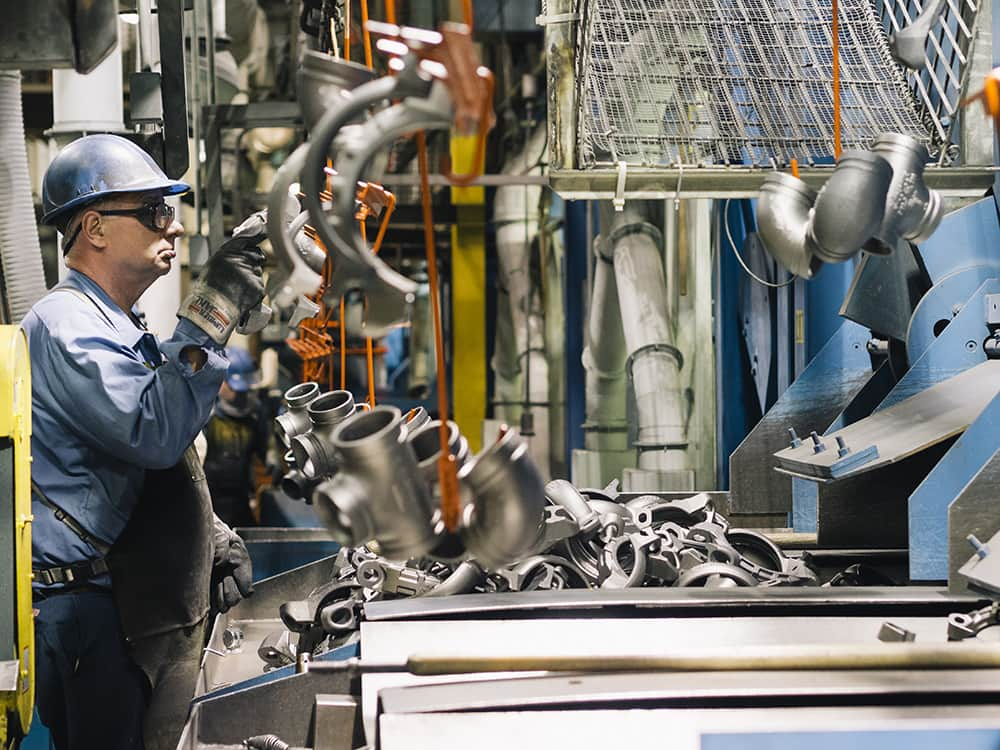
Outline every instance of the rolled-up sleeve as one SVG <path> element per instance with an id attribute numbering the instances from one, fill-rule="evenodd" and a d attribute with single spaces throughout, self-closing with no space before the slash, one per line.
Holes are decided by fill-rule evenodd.
<path id="1" fill-rule="evenodd" d="M 122 343 L 116 333 L 94 311 L 86 325 L 75 319 L 45 321 L 50 335 L 38 339 L 46 349 L 42 357 L 60 376 L 50 378 L 50 396 L 69 421 L 69 427 L 84 440 L 137 466 L 150 469 L 162 469 L 175 465 L 186 448 L 208 420 L 228 364 L 225 358 L 196 327 L 179 325 L 173 336 L 158 347 L 165 361 L 152 370 L 138 352 Z M 181 358 L 181 351 L 191 345 L 206 350 L 207 362 L 196 372 Z"/>

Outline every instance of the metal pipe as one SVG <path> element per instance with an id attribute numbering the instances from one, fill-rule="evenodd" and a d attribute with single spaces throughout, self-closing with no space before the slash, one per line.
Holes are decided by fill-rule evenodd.
<path id="1" fill-rule="evenodd" d="M 757 209 L 758 233 L 770 255 L 792 273 L 808 280 L 822 266 L 822 262 L 813 256 L 806 243 L 806 234 L 811 210 L 818 194 L 803 181 L 783 172 L 771 172 L 762 184 Z"/>
<path id="2" fill-rule="evenodd" d="M 594 277 L 589 308 L 585 345 L 582 360 L 586 373 L 585 397 L 587 421 L 584 426 L 586 448 L 592 450 L 612 449 L 621 451 L 627 449 L 627 442 L 625 361 L 627 357 L 612 256 L 604 240 L 599 236 L 594 243 Z"/>
<path id="3" fill-rule="evenodd" d="M 612 251 L 622 325 L 628 357 L 625 370 L 630 377 L 637 411 L 638 431 L 635 445 L 641 449 L 681 448 L 687 445 L 686 406 L 679 375 L 684 360 L 676 348 L 672 322 L 668 318 L 667 296 L 661 249 L 662 238 L 658 229 L 647 221 L 645 213 L 632 203 L 621 212 L 612 212 L 609 204 L 602 204 L 602 219 L 609 228 L 608 241 Z"/>
<path id="4" fill-rule="evenodd" d="M 893 171 L 885 202 L 885 215 L 876 239 L 891 252 L 901 237 L 915 244 L 919 244 L 927 240 L 938 226 L 944 214 L 943 202 L 939 193 L 928 188 L 924 180 L 924 171 L 929 158 L 926 147 L 914 138 L 899 134 L 889 133 L 878 136 L 872 147 L 873 152 L 887 161 Z"/>

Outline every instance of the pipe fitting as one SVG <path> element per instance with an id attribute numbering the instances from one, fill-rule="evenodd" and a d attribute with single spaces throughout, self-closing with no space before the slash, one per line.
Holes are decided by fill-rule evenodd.
<path id="1" fill-rule="evenodd" d="M 762 186 L 757 208 L 758 234 L 771 256 L 792 273 L 807 279 L 811 278 L 822 264 L 813 254 L 807 245 L 806 236 L 811 211 L 818 194 L 803 181 L 791 175 L 779 172 L 773 172 L 766 177 Z"/>
<path id="2" fill-rule="evenodd" d="M 412 447 L 406 440 L 407 432 L 400 411 L 394 407 L 379 406 L 369 411 L 358 413 L 337 425 L 330 441 L 342 460 L 338 473 L 318 485 L 313 494 L 313 501 L 318 515 L 339 542 L 352 548 L 376 539 L 384 557 L 397 560 L 425 555 L 436 542 L 432 521 L 434 510 L 432 496 L 420 473 Z"/>
<path id="3" fill-rule="evenodd" d="M 282 477 L 280 486 L 283 493 L 293 500 L 304 500 L 311 503 L 311 494 L 322 478 L 312 477 L 307 477 L 303 472 L 296 468 L 291 470 Z"/>
<path id="4" fill-rule="evenodd" d="M 499 440 L 481 452 L 459 470 L 458 476 L 465 501 L 462 513 L 461 536 L 467 550 L 475 559 L 489 569 L 494 569 L 514 562 L 536 551 L 544 537 L 546 506 L 543 478 L 528 453 L 528 445 L 515 430 L 507 430 Z"/>
<path id="5" fill-rule="evenodd" d="M 308 430 L 311 424 L 308 414 L 306 410 L 309 404 L 320 395 L 320 386 L 314 382 L 305 382 L 292 387 L 286 391 L 283 397 L 287 411 L 275 418 L 275 435 L 286 449 L 291 448 L 291 438 Z"/>
<path id="6" fill-rule="evenodd" d="M 807 233 L 806 247 L 821 261 L 835 263 L 846 261 L 871 244 L 869 240 L 879 232 L 886 210 L 886 194 L 894 177 L 894 171 L 888 162 L 879 155 L 863 151 L 847 151 L 842 154 L 833 173 L 819 193 L 813 207 Z"/>
<path id="7" fill-rule="evenodd" d="M 417 459 L 419 469 L 430 487 L 437 493 L 438 476 L 437 464 L 441 454 L 440 445 L 440 419 L 427 422 L 410 435 L 408 439 Z M 449 420 L 448 425 L 448 445 L 450 453 L 455 456 L 456 468 L 462 468 L 469 456 L 469 447 L 466 438 L 460 433 L 458 425 L 454 422 Z"/>
<path id="8" fill-rule="evenodd" d="M 412 436 L 418 431 L 422 429 L 430 420 L 430 416 L 424 407 L 418 406 L 410 409 L 404 416 L 404 420 L 406 424 L 408 433 Z"/>
<path id="9" fill-rule="evenodd" d="M 305 50 L 297 76 L 297 92 L 304 123 L 308 131 L 314 130 L 328 108 L 340 102 L 343 92 L 352 90 L 374 79 L 376 74 L 365 66 L 311 50 Z M 351 122 L 361 121 L 360 115 Z"/>
<path id="10" fill-rule="evenodd" d="M 924 169 L 930 157 L 924 144 L 909 136 L 895 133 L 886 133 L 877 137 L 872 147 L 874 153 L 888 162 L 892 170 L 892 179 L 886 196 L 884 217 L 876 239 L 891 253 L 901 237 L 915 244 L 926 241 L 936 229 L 944 214 L 942 197 L 938 192 L 928 188 L 924 180 Z M 868 252 L 876 252 L 867 246 Z"/>
<path id="11" fill-rule="evenodd" d="M 559 479 L 548 482 L 544 490 L 548 500 L 566 510 L 575 521 L 581 534 L 588 534 L 599 529 L 600 525 L 600 514 L 592 508 L 577 487 L 565 480 Z"/>
<path id="12" fill-rule="evenodd" d="M 292 438 L 291 447 L 296 464 L 306 477 L 320 477 L 335 472 L 337 467 L 337 459 L 330 440 L 335 427 L 356 412 L 357 408 L 352 394 L 345 390 L 336 390 L 324 394 L 313 400 L 306 409 L 311 425 L 310 429 Z"/>

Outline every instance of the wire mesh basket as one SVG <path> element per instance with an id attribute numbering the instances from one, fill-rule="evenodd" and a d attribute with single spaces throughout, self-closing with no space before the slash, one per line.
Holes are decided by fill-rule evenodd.
<path id="1" fill-rule="evenodd" d="M 576 60 L 577 98 L 577 167 L 583 170 L 625 164 L 644 167 L 734 165 L 771 166 L 788 164 L 793 158 L 804 164 L 829 163 L 834 152 L 831 4 L 828 0 L 581 0 Z M 883 12 L 883 3 L 870 0 L 839 0 L 841 135 L 843 148 L 867 148 L 875 136 L 885 132 L 905 133 L 927 144 L 932 154 L 946 154 L 949 132 L 938 119 L 930 96 L 920 99 L 918 89 L 891 56 L 887 31 L 905 15 L 905 5 L 915 17 L 918 7 L 901 0 Z M 937 99 L 956 105 L 961 76 L 961 62 L 948 68 L 953 90 Z M 959 5 L 968 0 L 948 0 Z"/>

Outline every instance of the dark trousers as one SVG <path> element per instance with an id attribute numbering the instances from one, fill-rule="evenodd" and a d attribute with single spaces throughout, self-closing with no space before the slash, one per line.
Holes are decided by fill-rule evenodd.
<path id="1" fill-rule="evenodd" d="M 128 655 L 112 594 L 93 590 L 82 590 L 74 593 L 61 594 L 35 601 L 36 673 L 36 702 L 40 719 L 48 727 L 56 750 L 143 750 L 142 721 L 150 686 L 144 674 Z"/>

